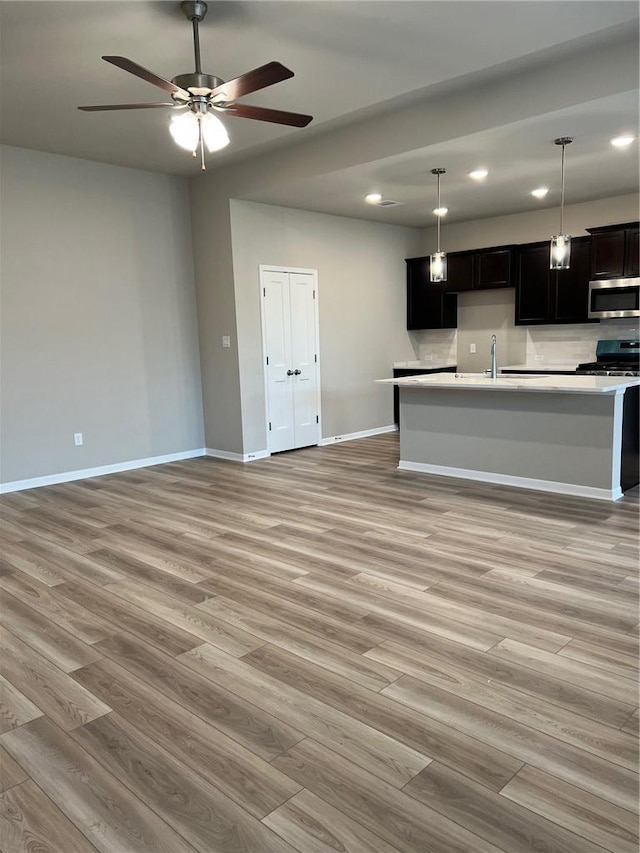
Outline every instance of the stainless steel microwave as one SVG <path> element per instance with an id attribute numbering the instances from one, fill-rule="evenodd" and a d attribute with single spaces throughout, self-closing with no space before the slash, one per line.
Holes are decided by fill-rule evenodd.
<path id="1" fill-rule="evenodd" d="M 597 318 L 602 319 L 615 318 L 640 317 L 640 278 L 623 278 L 618 279 L 591 281 L 589 285 L 589 299 L 588 314 L 589 318 Z"/>

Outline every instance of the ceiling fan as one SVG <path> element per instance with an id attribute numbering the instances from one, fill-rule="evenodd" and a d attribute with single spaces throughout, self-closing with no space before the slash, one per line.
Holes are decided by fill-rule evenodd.
<path id="1" fill-rule="evenodd" d="M 193 73 L 181 74 L 169 81 L 144 68 L 131 60 L 120 56 L 102 56 L 104 60 L 162 89 L 172 97 L 171 102 L 84 106 L 77 109 L 88 111 L 169 108 L 174 111 L 169 129 L 175 142 L 196 157 L 199 148 L 202 170 L 206 170 L 205 147 L 211 152 L 222 148 L 230 142 L 226 129 L 215 113 L 297 127 L 304 127 L 312 121 L 313 116 L 236 103 L 239 98 L 294 76 L 293 72 L 278 62 L 270 62 L 226 82 L 218 77 L 202 72 L 200 55 L 199 24 L 207 13 L 207 3 L 196 0 L 183 0 L 181 7 L 187 19 L 192 22 L 193 32 L 195 69 Z"/>

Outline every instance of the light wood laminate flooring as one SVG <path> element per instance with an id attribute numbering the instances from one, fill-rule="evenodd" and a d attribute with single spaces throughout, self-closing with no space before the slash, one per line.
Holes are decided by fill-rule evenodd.
<path id="1" fill-rule="evenodd" d="M 399 472 L 397 434 L 281 454 L 246 466 L 205 458 L 6 495 L 0 499 L 2 631 L 0 638 L 0 847 L 4 853 L 131 853 L 540 853 L 636 853 L 638 786 L 638 491 L 613 504 Z"/>

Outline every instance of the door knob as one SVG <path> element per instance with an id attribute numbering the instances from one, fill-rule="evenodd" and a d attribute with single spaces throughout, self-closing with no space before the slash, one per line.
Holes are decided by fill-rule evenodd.
<path id="1" fill-rule="evenodd" d="M 298 369 L 296 369 L 293 371 L 294 375 L 300 375 L 301 373 L 302 372 Z"/>
<path id="2" fill-rule="evenodd" d="M 289 369 L 286 374 L 288 376 L 290 376 L 294 374 L 294 371 Z"/>

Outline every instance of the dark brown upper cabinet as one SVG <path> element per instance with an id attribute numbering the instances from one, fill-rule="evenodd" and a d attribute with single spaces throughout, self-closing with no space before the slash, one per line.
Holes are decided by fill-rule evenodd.
<path id="1" fill-rule="evenodd" d="M 610 279 L 639 275 L 638 241 L 639 229 L 639 222 L 585 229 L 591 234 L 591 254 L 590 275 L 591 279 Z"/>
<path id="2" fill-rule="evenodd" d="M 548 324 L 550 296 L 549 241 L 534 243 L 520 246 L 518 259 L 517 276 L 515 295 L 515 325 Z"/>
<path id="3" fill-rule="evenodd" d="M 467 252 L 449 253 L 447 256 L 447 290 L 451 292 L 461 292 L 473 289 L 474 285 L 474 252 Z"/>
<path id="4" fill-rule="evenodd" d="M 519 247 L 516 288 L 515 325 L 524 325 L 579 323 L 595 322 L 588 319 L 588 285 L 590 277 L 590 237 L 578 237 L 571 240 L 571 262 L 569 270 L 549 270 L 550 254 L 549 241 L 523 245 Z"/>
<path id="5" fill-rule="evenodd" d="M 474 289 L 482 289 L 502 288 L 514 286 L 514 264 L 515 254 L 512 247 L 499 247 L 477 252 L 474 255 Z"/>
<path id="6" fill-rule="evenodd" d="M 448 253 L 447 258 L 448 273 L 446 285 L 449 292 L 458 292 L 510 287 L 514 286 L 516 275 L 516 254 L 515 247 L 508 246 L 476 250 Z"/>
<path id="7" fill-rule="evenodd" d="M 449 292 L 446 282 L 441 283 L 430 283 L 430 257 L 406 259 L 407 287 L 407 330 L 457 328 L 457 294 Z"/>
<path id="8" fill-rule="evenodd" d="M 637 226 L 626 230 L 625 243 L 625 262 L 624 267 L 626 276 L 636 276 L 640 275 L 640 230 Z"/>

